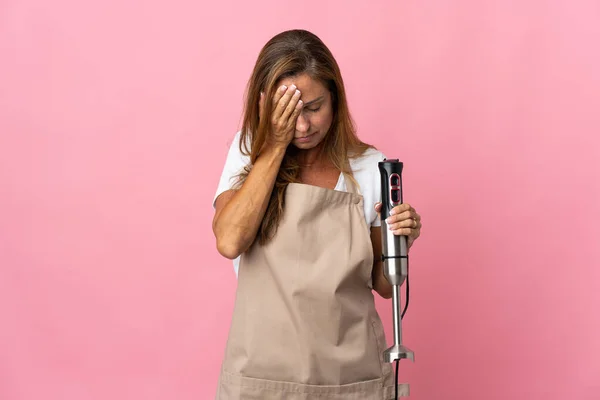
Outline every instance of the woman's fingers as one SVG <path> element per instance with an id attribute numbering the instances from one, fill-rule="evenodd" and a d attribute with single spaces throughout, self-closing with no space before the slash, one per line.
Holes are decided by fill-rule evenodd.
<path id="1" fill-rule="evenodd" d="M 401 205 L 394 207 L 390 215 L 386 220 L 389 224 L 399 222 L 403 220 L 409 219 L 420 220 L 420 216 L 413 207 L 408 204 L 401 204 Z"/>
<path id="2" fill-rule="evenodd" d="M 392 230 L 392 232 L 394 235 L 403 236 L 413 236 L 415 232 L 415 230 L 410 228 L 400 228 L 398 229 Z"/>
<path id="3" fill-rule="evenodd" d="M 295 93 L 296 89 L 295 85 L 291 85 L 289 88 L 284 85 L 278 91 L 275 96 L 274 100 L 277 105 L 273 111 L 272 117 L 275 124 L 280 120 L 286 109 L 292 97 Z M 284 90 L 281 96 L 277 100 L 280 90 Z"/>
<path id="4" fill-rule="evenodd" d="M 293 128 L 300 113 L 303 107 L 303 103 L 300 99 L 296 104 L 292 113 L 289 119 L 289 123 L 290 129 Z M 295 130 L 291 130 L 292 134 Z"/>
<path id="5" fill-rule="evenodd" d="M 396 235 L 401 235 L 415 238 L 419 236 L 421 227 L 421 217 L 410 204 L 405 203 L 398 206 L 393 209 L 391 215 L 386 220 L 389 231 L 390 230 Z"/>
<path id="6" fill-rule="evenodd" d="M 284 85 L 281 85 L 275 93 L 273 97 L 273 104 L 278 105 L 281 99 L 288 89 L 288 87 Z"/>
<path id="7" fill-rule="evenodd" d="M 391 212 L 392 216 L 394 214 L 400 214 L 407 211 L 415 211 L 411 205 L 407 203 L 403 203 L 393 208 Z"/>
<path id="8" fill-rule="evenodd" d="M 292 115 L 294 111 L 295 111 L 298 104 L 299 103 L 301 94 L 299 90 L 296 90 L 291 99 L 288 103 L 283 113 L 280 118 L 282 121 L 286 121 L 288 125 L 291 125 L 293 118 L 291 118 Z M 295 119 L 294 121 L 293 120 L 295 126 Z"/>
<path id="9" fill-rule="evenodd" d="M 395 214 L 388 217 L 386 221 L 390 224 L 400 222 L 406 220 L 414 220 L 418 219 L 418 215 L 416 212 L 412 211 L 406 211 L 399 214 Z"/>
<path id="10" fill-rule="evenodd" d="M 389 229 L 392 230 L 396 230 L 404 228 L 413 229 L 417 229 L 421 227 L 420 222 L 416 220 L 411 218 L 411 219 L 402 220 L 402 221 L 390 224 L 388 224 Z"/>

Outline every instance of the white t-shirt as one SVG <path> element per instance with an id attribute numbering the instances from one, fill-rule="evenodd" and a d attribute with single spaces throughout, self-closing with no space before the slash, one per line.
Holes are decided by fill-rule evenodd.
<path id="1" fill-rule="evenodd" d="M 359 191 L 364 200 L 364 213 L 367 225 L 370 227 L 377 227 L 382 225 L 374 208 L 375 203 L 381 201 L 381 190 L 380 175 L 378 167 L 378 162 L 385 159 L 385 155 L 381 152 L 372 148 L 366 151 L 361 157 L 350 160 L 350 164 L 354 177 L 359 185 Z M 237 132 L 230 147 L 217 189 L 213 201 L 213 207 L 218 196 L 224 192 L 231 189 L 234 183 L 235 176 L 240 173 L 249 162 L 249 157 L 242 154 L 239 148 L 239 144 L 241 132 Z M 343 191 L 348 191 L 344 175 L 340 173 L 340 177 L 334 190 Z M 238 272 L 240 257 L 233 261 L 236 276 Z"/>

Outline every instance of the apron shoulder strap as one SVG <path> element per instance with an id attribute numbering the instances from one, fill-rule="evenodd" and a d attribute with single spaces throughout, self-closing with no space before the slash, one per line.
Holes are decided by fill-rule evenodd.
<path id="1" fill-rule="evenodd" d="M 348 174 L 344 174 L 344 177 L 347 190 L 350 193 L 356 194 L 360 194 L 360 192 L 354 181 L 354 177 Z"/>
<path id="2" fill-rule="evenodd" d="M 346 168 L 349 173 L 344 173 L 344 177 L 346 185 L 347 191 L 350 193 L 357 194 L 361 195 L 360 190 L 356 183 L 355 184 L 355 179 L 353 175 L 353 171 L 351 161 L 349 159 L 346 165 Z"/>

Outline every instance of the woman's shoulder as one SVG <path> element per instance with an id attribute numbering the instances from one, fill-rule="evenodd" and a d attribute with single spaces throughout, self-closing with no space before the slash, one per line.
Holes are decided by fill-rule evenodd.
<path id="1" fill-rule="evenodd" d="M 366 171 L 371 171 L 369 172 L 378 171 L 378 163 L 386 158 L 385 154 L 376 148 L 374 147 L 369 147 L 360 155 L 356 157 L 350 159 L 351 166 L 354 173 Z"/>
<path id="2" fill-rule="evenodd" d="M 233 136 L 233 137 L 230 142 L 230 147 L 234 147 L 239 149 L 240 144 L 242 135 L 242 131 L 238 130 Z M 250 140 L 249 135 L 246 135 L 246 139 L 245 141 L 248 148 L 249 149 L 250 144 Z"/>
<path id="3" fill-rule="evenodd" d="M 229 148 L 227 156 L 227 162 L 241 163 L 245 164 L 249 162 L 249 156 L 243 152 L 242 153 L 242 149 L 245 151 L 250 151 L 250 141 L 248 135 L 246 135 L 245 142 L 246 146 L 240 146 L 242 135 L 242 131 L 237 131 L 229 141 L 228 139 L 228 144 Z"/>
<path id="4" fill-rule="evenodd" d="M 354 178 L 358 184 L 360 192 L 364 199 L 364 208 L 365 218 L 370 227 L 378 227 L 380 224 L 373 206 L 381 200 L 381 183 L 378 163 L 386 158 L 384 153 L 374 147 L 369 147 L 360 155 L 350 159 L 350 164 Z"/>
<path id="5" fill-rule="evenodd" d="M 352 173 L 358 184 L 361 192 L 369 202 L 376 199 L 380 194 L 380 175 L 378 163 L 386 158 L 385 154 L 376 148 L 374 147 L 368 147 L 360 156 L 350 159 L 350 164 L 352 171 Z"/>

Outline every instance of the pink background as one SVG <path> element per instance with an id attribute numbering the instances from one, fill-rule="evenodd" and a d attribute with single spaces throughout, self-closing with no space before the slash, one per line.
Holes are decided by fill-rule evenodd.
<path id="1" fill-rule="evenodd" d="M 0 10 L 0 399 L 86 400 L 91 399 L 213 399 L 233 303 L 236 283 L 231 262 L 218 256 L 211 230 L 212 199 L 230 140 L 240 124 L 243 90 L 259 49 L 274 33 L 297 26 L 314 31 L 328 44 L 339 61 L 362 138 L 405 162 L 405 197 L 424 217 L 423 235 L 412 252 L 411 302 L 404 324 L 405 343 L 415 351 L 417 363 L 402 362 L 401 379 L 411 383 L 412 399 L 600 399 L 600 185 L 598 161 L 600 154 L 600 3 L 596 1 L 379 1 L 227 2 L 106 0 L 101 2 L 4 0 Z M 382 300 L 378 304 L 390 335 L 390 303 Z"/>

